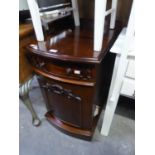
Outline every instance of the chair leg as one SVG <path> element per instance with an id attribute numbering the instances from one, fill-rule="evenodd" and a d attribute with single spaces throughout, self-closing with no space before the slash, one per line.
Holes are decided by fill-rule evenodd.
<path id="1" fill-rule="evenodd" d="M 32 79 L 28 80 L 27 82 L 20 86 L 19 93 L 20 98 L 26 106 L 30 112 L 32 116 L 32 124 L 35 126 L 39 126 L 41 122 L 36 113 L 34 109 L 30 100 L 29 95 L 30 85 L 32 81 Z"/>
<path id="2" fill-rule="evenodd" d="M 72 6 L 74 10 L 73 9 L 73 14 L 75 26 L 80 26 L 79 13 L 78 7 L 78 3 L 77 0 L 71 0 L 72 2 Z"/>
<path id="3" fill-rule="evenodd" d="M 37 40 L 38 41 L 44 41 L 44 36 L 42 26 L 40 15 L 39 10 L 38 4 L 36 0 L 27 0 L 27 1 L 29 8 L 32 20 L 33 25 L 35 32 Z"/>
<path id="4" fill-rule="evenodd" d="M 101 51 L 102 47 L 103 38 L 104 34 L 104 28 L 105 20 L 105 16 L 106 8 L 107 0 L 95 0 L 95 10 L 94 25 L 94 51 Z"/>
<path id="5" fill-rule="evenodd" d="M 118 102 L 119 97 L 119 93 L 113 100 L 112 98 L 108 99 L 108 101 L 106 107 L 104 116 L 103 123 L 101 131 L 101 134 L 105 136 L 108 136 L 110 128 L 112 122 L 116 107 Z"/>
<path id="6" fill-rule="evenodd" d="M 114 10 L 111 15 L 110 22 L 110 29 L 114 29 L 115 27 L 116 14 L 117 10 L 117 1 L 119 0 L 112 0 L 112 7 Z"/>
<path id="7" fill-rule="evenodd" d="M 105 110 L 104 117 L 102 125 L 101 134 L 105 136 L 109 136 L 108 135 L 112 121 L 114 114 L 117 104 L 119 96 L 119 94 L 115 97 L 114 95 L 114 98 L 110 98 L 112 97 L 115 84 L 116 77 L 118 68 L 119 60 L 120 60 L 120 56 L 118 55 L 117 54 L 115 61 L 114 69 L 113 70 L 113 74 L 110 87 L 109 93 L 107 101 L 106 109 Z"/>

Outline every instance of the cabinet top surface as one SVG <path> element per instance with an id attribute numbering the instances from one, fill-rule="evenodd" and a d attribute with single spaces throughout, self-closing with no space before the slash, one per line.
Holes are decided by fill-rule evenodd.
<path id="1" fill-rule="evenodd" d="M 76 27 L 64 29 L 65 30 L 60 31 L 51 37 L 50 35 L 45 42 L 40 42 L 28 45 L 28 51 L 37 54 L 47 57 L 61 60 L 66 61 L 79 61 L 91 63 L 98 63 L 102 60 L 106 53 L 109 49 L 116 38 L 116 34 L 117 34 L 115 30 L 111 30 L 105 26 L 105 30 L 103 43 L 102 50 L 100 51 L 94 51 L 93 48 L 93 29 L 88 26 L 83 26 L 81 25 L 80 27 Z"/>

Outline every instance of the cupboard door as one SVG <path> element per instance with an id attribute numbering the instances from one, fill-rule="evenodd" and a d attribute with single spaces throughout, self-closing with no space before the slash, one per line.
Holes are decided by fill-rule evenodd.
<path id="1" fill-rule="evenodd" d="M 93 117 L 92 118 L 93 105 L 93 101 L 94 87 L 88 86 L 84 86 L 76 85 L 64 82 L 61 82 L 54 80 L 46 78 L 43 78 L 39 80 L 39 82 L 43 92 L 45 92 L 47 100 L 48 110 L 52 112 L 53 115 L 63 122 L 76 127 L 85 128 L 89 129 L 92 125 L 92 121 Z"/>
<path id="2" fill-rule="evenodd" d="M 71 91 L 73 90 L 67 88 L 63 85 L 62 84 L 53 82 L 54 83 L 48 83 L 49 87 L 51 87 L 49 91 L 48 89 L 48 96 L 49 100 L 52 110 L 53 115 L 57 117 L 66 123 L 69 123 L 70 125 L 77 126 L 81 127 L 81 108 L 82 100 L 81 96 L 74 91 Z"/>

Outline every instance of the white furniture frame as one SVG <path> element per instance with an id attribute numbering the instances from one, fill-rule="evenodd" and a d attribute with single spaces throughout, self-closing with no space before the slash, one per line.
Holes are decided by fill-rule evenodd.
<path id="1" fill-rule="evenodd" d="M 112 79 L 109 93 L 106 107 L 103 122 L 101 132 L 101 134 L 107 136 L 109 132 L 112 121 L 117 104 L 120 94 L 126 95 L 129 96 L 134 96 L 134 71 L 131 70 L 134 69 L 134 65 L 132 65 L 134 60 L 134 55 L 133 50 L 131 47 L 132 44 L 134 39 L 134 2 L 133 2 L 131 11 L 129 19 L 128 24 L 126 31 L 126 33 L 122 39 L 121 36 L 122 38 L 124 31 L 125 33 L 125 29 L 124 28 L 114 45 L 116 47 L 120 46 L 117 51 L 113 49 L 110 50 L 116 52 L 117 52 Z M 130 62 L 129 66 L 128 63 L 128 62 Z M 132 69 L 129 68 L 133 67 L 132 68 Z M 121 39 L 121 44 L 120 42 Z"/>

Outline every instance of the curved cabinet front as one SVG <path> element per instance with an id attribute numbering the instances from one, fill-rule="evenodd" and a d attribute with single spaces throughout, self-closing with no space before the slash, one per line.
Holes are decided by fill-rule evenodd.
<path id="1" fill-rule="evenodd" d="M 38 79 L 42 90 L 46 94 L 47 102 L 49 109 L 53 116 L 57 117 L 58 119 L 67 124 L 78 128 L 87 129 L 91 129 L 92 125 L 92 98 L 94 90 L 93 87 L 76 85 L 63 82 L 61 82 L 51 79 L 43 77 L 39 77 Z"/>

